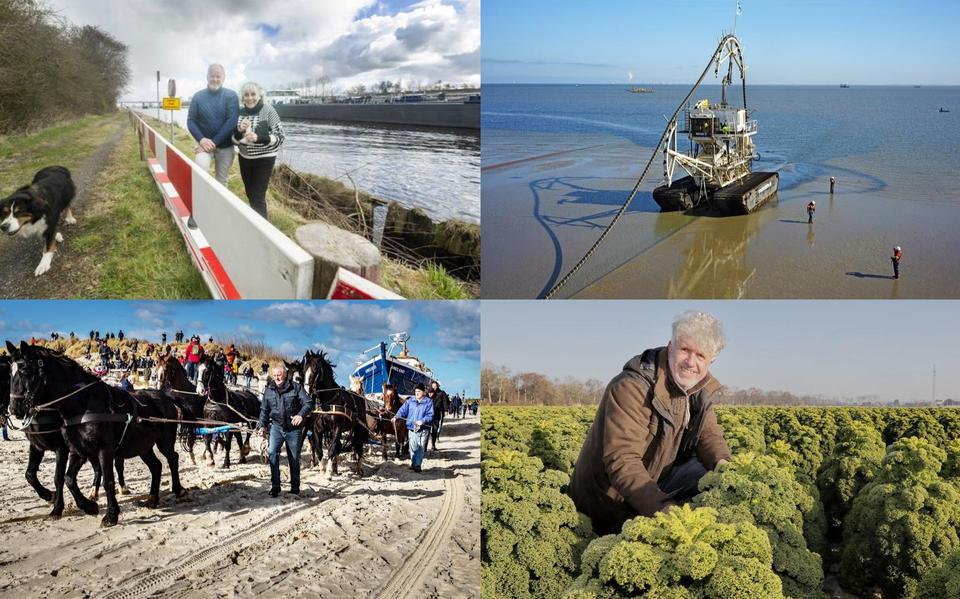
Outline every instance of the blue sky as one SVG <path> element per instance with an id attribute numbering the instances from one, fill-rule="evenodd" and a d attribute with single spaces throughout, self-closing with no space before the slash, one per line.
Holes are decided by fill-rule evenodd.
<path id="1" fill-rule="evenodd" d="M 695 309 L 711 312 L 723 321 L 728 343 L 711 370 L 720 382 L 734 387 L 789 391 L 801 395 L 823 395 L 830 398 L 875 396 L 882 401 L 932 398 L 932 368 L 937 365 L 937 398 L 960 399 L 960 301 L 612 301 L 487 301 L 483 302 L 482 339 L 482 361 L 510 367 L 514 372 L 533 371 L 555 377 L 596 378 L 606 382 L 617 373 L 628 359 L 648 348 L 667 344 L 674 318 L 684 310 Z"/>
<path id="2" fill-rule="evenodd" d="M 32 336 L 47 337 L 54 331 L 67 335 L 71 331 L 85 338 L 93 328 L 103 333 L 123 330 L 126 335 L 159 342 L 161 333 L 166 331 L 169 342 L 178 328 L 188 335 L 199 334 L 204 341 L 211 335 L 218 342 L 234 339 L 261 340 L 278 351 L 299 358 L 308 349 L 328 351 L 336 362 L 338 383 L 345 385 L 360 353 L 372 347 L 392 333 L 403 331 L 410 333 L 409 350 L 432 369 L 444 388 L 452 393 L 465 389 L 471 397 L 479 394 L 480 310 L 478 301 L 351 302 L 347 301 L 317 302 L 246 301 L 228 302 L 202 301 L 71 301 L 33 300 L 29 301 L 0 301 L 0 338 L 17 343 Z"/>
<path id="3" fill-rule="evenodd" d="M 503 0 L 482 0 L 482 79 L 484 83 L 626 83 L 632 71 L 635 83 L 694 83 L 723 33 L 733 30 L 736 0 L 611 1 L 591 2 L 569 0 L 520 2 Z M 960 19 L 960 2 L 923 0 L 907 2 L 899 0 L 741 0 L 742 13 L 737 19 L 736 31 L 744 46 L 748 84 L 905 84 L 960 85 L 960 38 L 955 30 Z"/>

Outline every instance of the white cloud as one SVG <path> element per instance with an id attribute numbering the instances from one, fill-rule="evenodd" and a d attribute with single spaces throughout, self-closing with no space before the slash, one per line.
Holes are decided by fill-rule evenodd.
<path id="1" fill-rule="evenodd" d="M 350 342 L 368 342 L 372 339 L 381 339 L 392 333 L 408 330 L 413 323 L 408 309 L 399 303 L 397 307 L 355 302 L 336 302 L 316 303 L 278 302 L 265 307 L 255 312 L 252 316 L 266 320 L 281 321 L 288 327 L 300 330 L 310 326 L 327 326 L 342 341 L 336 345 L 344 345 Z"/>
<path id="2" fill-rule="evenodd" d="M 433 319 L 438 328 L 435 338 L 438 344 L 449 351 L 447 359 L 465 358 L 478 361 L 480 357 L 480 301 L 445 301 L 428 303 L 423 309 L 424 314 Z"/>
<path id="3" fill-rule="evenodd" d="M 267 3 L 256 0 L 194 2 L 190 0 L 129 0 L 121 3 L 114 0 L 50 0 L 51 6 L 74 25 L 96 25 L 129 46 L 131 79 L 126 99 L 152 99 L 156 93 L 156 70 L 161 71 L 161 94 L 169 77 L 177 79 L 179 96 L 188 97 L 205 86 L 206 67 L 213 62 L 224 64 L 227 76 L 226 86 L 236 90 L 248 78 L 269 88 L 323 75 L 333 78 L 332 86 L 344 89 L 358 83 L 370 84 L 381 79 L 430 82 L 436 81 L 480 83 L 480 0 L 423 0 L 389 15 L 380 14 L 383 7 L 373 0 L 339 0 L 332 2 L 301 0 Z"/>

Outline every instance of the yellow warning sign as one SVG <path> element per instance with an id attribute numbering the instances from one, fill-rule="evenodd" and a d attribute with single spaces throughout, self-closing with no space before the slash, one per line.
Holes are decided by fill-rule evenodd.
<path id="1" fill-rule="evenodd" d="M 181 99 L 178 97 L 164 97 L 162 100 L 162 108 L 165 110 L 181 110 Z"/>

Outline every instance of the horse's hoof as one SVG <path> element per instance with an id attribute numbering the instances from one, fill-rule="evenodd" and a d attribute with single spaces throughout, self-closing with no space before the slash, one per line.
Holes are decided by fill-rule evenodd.
<path id="1" fill-rule="evenodd" d="M 98 505 L 94 502 L 87 504 L 79 505 L 80 508 L 85 514 L 93 516 L 98 514 Z"/>
<path id="2" fill-rule="evenodd" d="M 105 528 L 115 526 L 118 520 L 116 516 L 112 518 L 109 515 L 104 517 L 101 521 L 101 528 Z"/>
<path id="3" fill-rule="evenodd" d="M 154 495 L 150 495 L 146 501 L 142 503 L 143 507 L 150 508 L 157 508 L 159 504 L 159 500 L 158 496 Z"/>
<path id="4" fill-rule="evenodd" d="M 183 498 L 187 496 L 187 489 L 183 488 L 182 487 L 179 491 L 175 492 L 175 496 L 178 498 Z"/>
<path id="5" fill-rule="evenodd" d="M 245 455 L 241 455 L 239 462 L 240 464 L 244 464 L 246 463 L 246 459 Z"/>
<path id="6" fill-rule="evenodd" d="M 129 489 L 125 486 L 119 486 L 119 493 L 122 495 L 129 495 L 130 493 Z"/>
<path id="7" fill-rule="evenodd" d="M 60 510 L 55 510 L 51 512 L 47 517 L 51 520 L 58 520 L 61 518 L 62 514 L 62 509 Z"/>
<path id="8" fill-rule="evenodd" d="M 48 503 L 53 503 L 54 499 L 53 493 L 48 490 L 44 490 L 38 493 L 39 497 L 44 501 Z"/>

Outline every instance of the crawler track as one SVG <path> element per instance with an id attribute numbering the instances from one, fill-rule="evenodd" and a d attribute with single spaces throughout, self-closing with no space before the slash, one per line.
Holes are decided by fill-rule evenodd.
<path id="1" fill-rule="evenodd" d="M 150 595 L 192 572 L 227 559 L 232 554 L 256 544 L 271 536 L 295 525 L 300 519 L 301 513 L 339 495 L 357 481 L 345 481 L 329 491 L 327 496 L 319 499 L 296 501 L 265 522 L 259 523 L 238 532 L 225 539 L 219 539 L 202 549 L 166 568 L 143 577 L 139 576 L 134 577 L 123 587 L 105 595 L 105 599 L 134 599 Z"/>
<path id="2" fill-rule="evenodd" d="M 432 568 L 437 559 L 445 541 L 449 537 L 464 500 L 464 484 L 460 475 L 445 479 L 444 500 L 437 518 L 424 535 L 416 549 L 410 554 L 384 587 L 380 591 L 377 597 L 382 599 L 391 598 L 421 597 L 420 589 L 426 576 L 432 573 Z"/>

